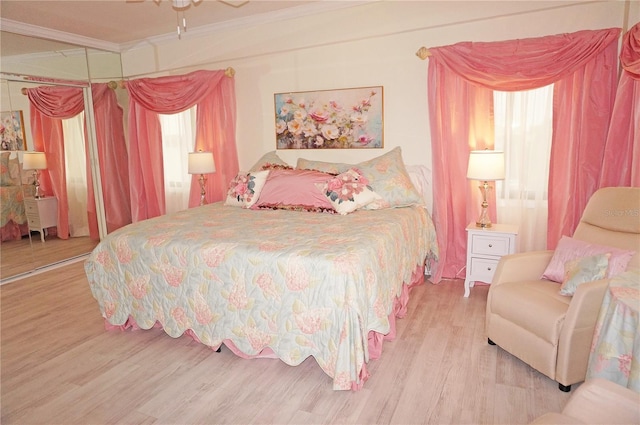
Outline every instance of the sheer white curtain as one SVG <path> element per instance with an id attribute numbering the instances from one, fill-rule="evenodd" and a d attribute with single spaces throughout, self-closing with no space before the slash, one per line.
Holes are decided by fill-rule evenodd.
<path id="1" fill-rule="evenodd" d="M 160 120 L 162 132 L 164 177 L 166 214 L 187 209 L 189 200 L 191 180 L 191 176 L 188 172 L 188 153 L 193 151 L 195 144 L 196 105 L 187 110 L 177 114 L 160 114 Z"/>
<path id="2" fill-rule="evenodd" d="M 87 208 L 87 194 L 88 186 L 86 176 L 86 163 L 85 144 L 84 121 L 84 112 L 81 113 L 72 118 L 62 120 L 62 124 L 65 148 L 65 167 L 68 204 L 69 232 L 71 237 L 89 236 L 89 230 Z"/>
<path id="3" fill-rule="evenodd" d="M 497 217 L 499 222 L 519 225 L 518 243 L 520 251 L 542 250 L 546 249 L 549 168 L 551 147 L 553 107 L 553 84 L 538 89 L 516 92 L 494 92 L 495 150 L 503 150 L 505 154 L 505 180 L 496 182 Z"/>

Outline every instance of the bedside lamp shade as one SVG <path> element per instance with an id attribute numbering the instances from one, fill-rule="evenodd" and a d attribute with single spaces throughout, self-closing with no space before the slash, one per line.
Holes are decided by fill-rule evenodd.
<path id="1" fill-rule="evenodd" d="M 28 170 L 41 170 L 47 168 L 47 164 L 46 157 L 44 152 L 25 152 L 23 159 L 23 169 Z"/>
<path id="2" fill-rule="evenodd" d="M 505 178 L 504 156 L 504 152 L 484 150 L 470 152 L 467 174 L 468 179 L 484 181 L 490 181 L 501 180 Z"/>
<path id="3" fill-rule="evenodd" d="M 482 193 L 483 199 L 481 206 L 481 214 L 476 223 L 476 227 L 491 228 L 491 222 L 488 216 L 488 211 L 487 192 L 492 188 L 487 181 L 503 180 L 505 177 L 504 152 L 498 151 L 482 150 L 470 151 L 467 174 L 467 178 L 473 180 L 479 180 L 483 182 L 479 187 Z"/>
<path id="4" fill-rule="evenodd" d="M 212 152 L 193 152 L 189 153 L 188 162 L 188 170 L 189 174 L 207 174 L 215 172 L 215 166 L 213 154 Z"/>

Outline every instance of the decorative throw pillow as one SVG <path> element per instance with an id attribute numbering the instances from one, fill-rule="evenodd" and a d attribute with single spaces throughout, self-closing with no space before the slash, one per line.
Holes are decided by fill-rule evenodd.
<path id="1" fill-rule="evenodd" d="M 369 181 L 372 188 L 381 198 L 380 202 L 375 201 L 367 205 L 364 209 L 377 209 L 391 207 L 399 207 L 423 204 L 422 198 L 413 185 L 403 162 L 400 147 L 397 147 L 389 152 L 373 159 L 355 165 Z"/>
<path id="2" fill-rule="evenodd" d="M 336 175 L 345 172 L 350 169 L 354 165 L 343 163 L 337 163 L 320 161 L 316 161 L 300 158 L 297 161 L 296 168 L 299 169 L 314 170 L 328 173 Z"/>
<path id="3" fill-rule="evenodd" d="M 573 296 L 578 286 L 584 283 L 602 279 L 606 276 L 611 255 L 610 253 L 607 253 L 571 260 L 565 263 L 565 267 L 564 278 L 559 293 L 565 296 Z"/>
<path id="4" fill-rule="evenodd" d="M 564 266 L 567 261 L 598 254 L 610 253 L 609 266 L 607 277 L 612 277 L 625 271 L 628 264 L 635 252 L 607 246 L 593 244 L 566 236 L 563 236 L 557 246 L 550 262 L 544 272 L 542 278 L 562 283 L 564 275 Z"/>
<path id="5" fill-rule="evenodd" d="M 256 171 L 260 171 L 268 168 L 269 166 L 278 165 L 289 167 L 290 166 L 277 155 L 276 151 L 272 151 L 265 154 L 250 168 L 250 172 Z"/>
<path id="6" fill-rule="evenodd" d="M 326 197 L 315 185 L 317 183 L 324 183 L 334 176 L 322 172 L 310 170 L 286 170 L 271 170 L 258 201 L 252 208 L 255 209 L 286 209 L 303 210 L 316 212 L 319 211 L 334 212 L 332 205 Z"/>
<path id="7" fill-rule="evenodd" d="M 270 172 L 268 169 L 264 171 L 260 171 L 247 173 L 243 172 L 238 173 L 234 179 L 230 182 L 225 203 L 224 205 L 237 206 L 245 208 L 249 208 L 257 202 Z"/>
<path id="8" fill-rule="evenodd" d="M 315 184 L 325 195 L 339 214 L 345 215 L 365 206 L 374 201 L 380 199 L 380 196 L 374 192 L 368 184 L 368 180 L 363 176 L 357 168 L 352 168 L 347 171 L 329 180 L 325 184 Z"/>

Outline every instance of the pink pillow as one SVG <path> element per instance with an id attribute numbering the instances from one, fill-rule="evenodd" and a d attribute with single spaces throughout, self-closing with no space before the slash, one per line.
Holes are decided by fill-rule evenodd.
<path id="1" fill-rule="evenodd" d="M 319 171 L 291 169 L 272 169 L 263 188 L 258 201 L 252 208 L 256 209 L 280 207 L 301 207 L 310 209 L 331 210 L 333 211 L 333 207 L 325 195 L 316 187 L 316 183 L 325 183 L 334 176 L 333 175 Z"/>
<path id="2" fill-rule="evenodd" d="M 368 184 L 368 180 L 363 176 L 357 168 L 353 168 L 332 178 L 323 184 L 315 184 L 325 195 L 329 200 L 336 211 L 340 214 L 345 215 L 367 205 L 375 200 L 382 199 L 371 188 Z"/>
<path id="3" fill-rule="evenodd" d="M 625 271 L 628 264 L 635 252 L 601 245 L 593 244 L 565 236 L 563 236 L 559 242 L 552 258 L 549 264 L 543 274 L 542 278 L 558 282 L 562 282 L 565 274 L 564 266 L 566 262 L 579 258 L 593 256 L 599 254 L 610 253 L 609 266 L 607 277 L 611 277 L 616 275 Z"/>

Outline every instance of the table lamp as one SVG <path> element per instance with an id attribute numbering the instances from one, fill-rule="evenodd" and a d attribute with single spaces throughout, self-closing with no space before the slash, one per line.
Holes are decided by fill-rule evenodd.
<path id="1" fill-rule="evenodd" d="M 482 183 L 479 187 L 482 193 L 483 198 L 481 214 L 476 223 L 476 227 L 491 228 L 491 222 L 488 215 L 488 211 L 487 192 L 492 188 L 488 182 L 490 181 L 501 180 L 505 178 L 504 152 L 487 150 L 476 150 L 470 152 L 467 174 L 467 178 L 471 180 L 480 180 Z"/>
<path id="2" fill-rule="evenodd" d="M 205 190 L 206 179 L 205 174 L 215 173 L 215 166 L 213 154 L 212 152 L 193 152 L 189 153 L 188 162 L 188 174 L 200 174 L 199 180 L 201 191 L 200 205 L 206 205 L 206 188 Z"/>
<path id="3" fill-rule="evenodd" d="M 25 152 L 23 159 L 23 168 L 26 170 L 33 170 L 34 181 L 35 191 L 34 197 L 37 199 L 43 198 L 45 196 L 40 191 L 40 187 L 39 178 L 40 170 L 47 168 L 47 164 L 46 157 L 44 152 Z"/>

